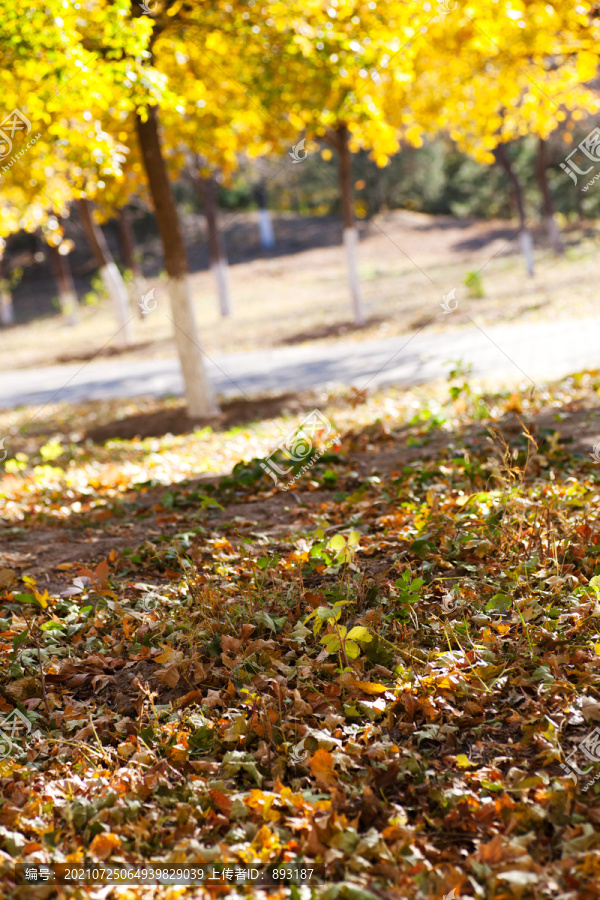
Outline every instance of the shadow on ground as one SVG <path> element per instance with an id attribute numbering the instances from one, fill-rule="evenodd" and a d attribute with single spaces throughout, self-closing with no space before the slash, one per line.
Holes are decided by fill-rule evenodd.
<path id="1" fill-rule="evenodd" d="M 220 417 L 208 419 L 189 418 L 185 406 L 165 409 L 119 419 L 93 427 L 86 432 L 83 440 L 90 440 L 96 443 L 102 443 L 113 439 L 130 440 L 137 438 L 159 437 L 169 434 L 176 435 L 190 433 L 199 428 L 209 425 L 216 431 L 226 431 L 232 428 L 290 413 L 299 412 L 304 408 L 296 393 L 286 393 L 273 397 L 257 399 L 236 398 L 222 403 Z"/>

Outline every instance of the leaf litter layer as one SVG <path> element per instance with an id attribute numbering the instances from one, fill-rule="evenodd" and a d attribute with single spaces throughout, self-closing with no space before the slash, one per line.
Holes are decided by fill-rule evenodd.
<path id="1" fill-rule="evenodd" d="M 55 424 L 24 425 L 27 411 L 3 416 L 13 450 L 1 490 L 7 519 L 0 569 L 1 713 L 4 722 L 17 709 L 25 718 L 0 759 L 0 856 L 6 895 L 51 897 L 55 888 L 14 886 L 13 862 L 257 866 L 301 861 L 321 874 L 318 888 L 272 888 L 269 896 L 431 898 L 452 897 L 598 897 L 599 746 L 600 558 L 599 464 L 590 452 L 596 439 L 598 378 L 587 372 L 555 385 L 549 393 L 482 393 L 457 366 L 448 385 L 367 397 L 365 393 L 301 398 L 306 413 L 317 405 L 336 429 L 336 442 L 286 491 L 265 474 L 259 463 L 304 417 L 296 413 L 231 428 L 93 444 L 74 433 L 132 412 L 103 404 L 49 410 Z M 146 896 L 147 887 L 58 889 L 62 896 Z M 160 887 L 153 897 L 203 896 L 203 887 Z M 239 887 L 234 890 L 260 896 L 264 890 Z"/>

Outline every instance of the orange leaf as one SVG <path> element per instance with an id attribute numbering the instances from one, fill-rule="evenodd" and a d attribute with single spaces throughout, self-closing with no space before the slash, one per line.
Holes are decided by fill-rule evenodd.
<path id="1" fill-rule="evenodd" d="M 107 560 L 105 559 L 100 562 L 96 568 L 95 573 L 97 579 L 101 586 L 103 587 L 107 586 L 108 582 L 109 568 Z"/>
<path id="2" fill-rule="evenodd" d="M 231 799 L 223 793 L 216 790 L 209 790 L 209 793 L 214 806 L 220 811 L 229 816 L 233 804 Z"/>
<path id="3" fill-rule="evenodd" d="M 493 864 L 500 862 L 504 856 L 504 840 L 502 836 L 497 834 L 488 843 L 481 845 L 477 854 L 478 861 Z"/>
<path id="4" fill-rule="evenodd" d="M 159 654 L 153 657 L 153 662 L 161 664 L 171 664 L 179 662 L 183 659 L 183 652 L 172 649 L 174 648 L 167 647 Z"/>
<path id="5" fill-rule="evenodd" d="M 117 849 L 121 847 L 121 840 L 118 835 L 111 833 L 96 834 L 90 845 L 90 851 L 97 859 L 105 860 Z"/>
<path id="6" fill-rule="evenodd" d="M 318 784 L 325 787 L 334 787 L 338 785 L 333 770 L 334 762 L 332 754 L 324 749 L 318 749 L 312 757 L 309 762 L 310 769 Z"/>

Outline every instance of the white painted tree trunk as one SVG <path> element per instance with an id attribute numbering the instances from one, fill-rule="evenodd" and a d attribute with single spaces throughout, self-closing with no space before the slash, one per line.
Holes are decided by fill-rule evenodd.
<path id="1" fill-rule="evenodd" d="M 534 275 L 534 266 L 533 243 L 531 234 L 527 228 L 523 228 L 519 235 L 519 241 L 522 252 L 526 262 L 527 272 L 530 277 Z"/>
<path id="2" fill-rule="evenodd" d="M 552 248 L 556 253 L 560 253 L 564 252 L 564 247 L 560 230 L 554 215 L 544 216 L 544 223 Z"/>
<path id="3" fill-rule="evenodd" d="M 60 293 L 59 299 L 61 308 L 61 312 L 67 325 L 72 326 L 76 325 L 80 321 L 79 310 L 79 305 L 77 295 L 67 288 Z"/>
<path id="4" fill-rule="evenodd" d="M 229 288 L 228 267 L 226 260 L 222 259 L 211 264 L 211 270 L 216 283 L 221 315 L 224 317 L 228 317 L 232 315 L 232 302 Z"/>
<path id="5" fill-rule="evenodd" d="M 268 209 L 259 209 L 259 223 L 260 241 L 262 249 L 273 249 L 275 246 L 275 238 L 270 213 Z"/>
<path id="6" fill-rule="evenodd" d="M 140 304 L 143 298 L 148 291 L 148 286 L 145 277 L 140 274 L 133 274 L 131 280 L 128 282 L 127 286 L 129 290 L 130 301 L 140 317 L 143 318 L 148 314 Z"/>
<path id="7" fill-rule="evenodd" d="M 204 355 L 200 346 L 193 309 L 191 286 L 189 275 L 170 279 L 167 288 L 169 293 L 178 353 L 181 364 L 188 406 L 188 413 L 191 418 L 211 417 L 219 412 L 213 388 L 205 370 Z"/>
<path id="8" fill-rule="evenodd" d="M 100 275 L 105 285 L 113 304 L 119 330 L 116 337 L 117 342 L 124 347 L 130 346 L 133 341 L 133 334 L 132 317 L 129 304 L 129 297 L 127 287 L 115 263 L 110 261 L 100 268 Z"/>
<path id="9" fill-rule="evenodd" d="M 8 326 L 14 323 L 14 311 L 11 291 L 7 288 L 0 288 L 0 324 L 3 326 Z"/>
<path id="10" fill-rule="evenodd" d="M 347 269 L 348 277 L 352 300 L 355 324 L 360 325 L 365 325 L 365 313 L 358 272 L 357 260 L 358 232 L 356 227 L 344 228 L 343 239 L 346 253 Z"/>

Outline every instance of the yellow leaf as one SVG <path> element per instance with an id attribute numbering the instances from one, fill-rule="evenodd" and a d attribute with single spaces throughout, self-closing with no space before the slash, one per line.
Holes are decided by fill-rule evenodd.
<path id="1" fill-rule="evenodd" d="M 49 595 L 47 590 L 44 590 L 44 594 L 40 594 L 37 590 L 33 590 L 33 595 L 34 593 L 35 598 L 43 609 L 46 609 L 48 606 L 48 599 Z"/>
<path id="2" fill-rule="evenodd" d="M 183 652 L 174 650 L 173 648 L 165 648 L 160 654 L 152 658 L 152 661 L 161 664 L 172 664 L 181 661 L 183 658 Z"/>
<path id="3" fill-rule="evenodd" d="M 349 686 L 360 690 L 368 694 L 377 694 L 385 692 L 387 689 L 383 684 L 361 681 L 355 681 L 353 680 L 349 682 Z"/>
<path id="4" fill-rule="evenodd" d="M 136 752 L 136 747 L 130 741 L 126 741 L 119 744 L 117 748 L 119 756 L 127 759 L 131 756 Z"/>
<path id="5" fill-rule="evenodd" d="M 470 767 L 476 764 L 470 762 L 468 758 L 465 754 L 459 754 L 456 758 L 456 763 L 458 767 L 462 769 Z"/>

